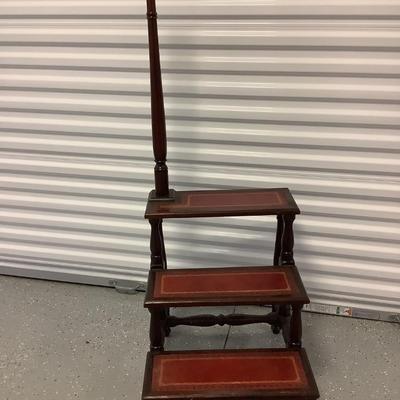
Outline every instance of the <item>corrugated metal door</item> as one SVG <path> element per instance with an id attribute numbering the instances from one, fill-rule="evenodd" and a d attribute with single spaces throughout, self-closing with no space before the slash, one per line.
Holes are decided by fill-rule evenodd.
<path id="1" fill-rule="evenodd" d="M 400 0 L 267 1 L 263 0 L 197 1 L 159 0 L 161 54 L 164 72 L 169 139 L 169 162 L 172 184 L 176 189 L 290 186 L 303 212 L 296 222 L 296 259 L 313 301 L 391 311 L 400 311 L 399 223 L 399 193 L 400 59 Z M 147 275 L 149 230 L 143 217 L 146 195 L 153 185 L 149 114 L 148 59 L 144 0 L 29 0 L 0 1 L 0 62 L 1 66 L 0 157 L 0 273 L 68 280 L 107 285 L 114 279 L 145 281 Z M 270 264 L 274 224 L 273 218 L 240 218 L 170 222 L 166 224 L 167 248 L 171 267 Z"/>

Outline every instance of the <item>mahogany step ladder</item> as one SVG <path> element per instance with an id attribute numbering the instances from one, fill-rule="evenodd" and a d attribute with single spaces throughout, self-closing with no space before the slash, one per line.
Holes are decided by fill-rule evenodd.
<path id="1" fill-rule="evenodd" d="M 150 192 L 145 215 L 151 226 L 150 250 L 151 260 L 145 306 L 150 311 L 150 350 L 147 358 L 142 396 L 142 400 L 225 399 L 249 400 L 260 399 L 271 399 L 314 400 L 320 397 L 305 351 L 301 346 L 302 326 L 301 309 L 309 300 L 293 258 L 294 235 L 293 224 L 295 217 L 300 211 L 288 188 L 199 191 L 176 191 L 169 188 L 168 169 L 166 164 L 167 142 L 158 37 L 157 17 L 155 0 L 147 0 L 147 12 L 149 39 L 153 149 L 155 158 L 155 189 Z M 277 215 L 277 225 L 273 265 L 217 268 L 197 268 L 168 270 L 163 231 L 163 220 L 174 218 L 245 216 Z M 165 337 L 171 333 L 171 328 L 181 325 L 200 326 L 253 324 L 264 323 L 270 324 L 275 334 L 282 333 L 286 348 L 277 349 L 190 351 L 164 351 Z M 195 315 L 180 318 L 170 314 L 170 307 L 220 306 L 221 305 L 272 305 L 272 312 L 265 315 L 234 314 L 228 315 Z"/>

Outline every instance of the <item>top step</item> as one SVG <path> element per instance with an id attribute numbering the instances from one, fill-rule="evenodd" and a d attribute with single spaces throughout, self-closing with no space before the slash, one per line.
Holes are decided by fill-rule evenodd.
<path id="1" fill-rule="evenodd" d="M 145 218 L 149 219 L 180 218 L 211 217 L 258 215 L 299 214 L 300 211 L 288 188 L 275 188 L 273 189 L 247 189 L 225 190 L 185 191 L 176 191 L 176 199 L 169 201 L 155 201 L 149 200 L 147 206 L 145 214 Z"/>

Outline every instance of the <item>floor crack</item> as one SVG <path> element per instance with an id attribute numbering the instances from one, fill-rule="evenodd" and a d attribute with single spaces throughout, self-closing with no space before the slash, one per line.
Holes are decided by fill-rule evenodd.
<path id="1" fill-rule="evenodd" d="M 224 342 L 223 349 L 226 349 L 227 341 L 228 341 L 231 330 L 232 325 L 229 325 L 228 331 Z M 232 314 L 235 314 L 236 312 L 236 306 L 234 306 Z"/>

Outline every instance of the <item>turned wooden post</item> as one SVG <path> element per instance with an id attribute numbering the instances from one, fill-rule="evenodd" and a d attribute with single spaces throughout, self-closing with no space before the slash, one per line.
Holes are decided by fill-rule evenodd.
<path id="1" fill-rule="evenodd" d="M 163 255 L 164 251 L 164 245 L 162 239 L 162 220 L 158 219 L 149 220 L 151 227 L 150 247 L 151 253 L 151 260 L 150 265 L 151 269 L 163 269 L 164 267 Z"/>
<path id="2" fill-rule="evenodd" d="M 286 215 L 282 215 L 281 223 L 282 235 L 282 240 L 281 244 L 279 261 L 279 265 L 294 265 L 295 263 L 293 255 L 294 240 L 293 223 L 295 219 L 295 214 L 288 214 Z M 289 319 L 290 313 L 290 309 L 289 305 L 280 305 L 278 311 L 282 321 Z M 290 325 L 290 332 L 292 332 L 292 325 Z M 278 329 L 275 329 L 274 333 L 278 332 Z M 299 323 L 301 324 L 301 318 Z M 290 341 L 291 339 L 289 337 L 289 343 Z"/>
<path id="3" fill-rule="evenodd" d="M 277 215 L 277 225 L 275 242 L 274 253 L 273 264 L 274 266 L 278 266 L 280 262 L 280 259 L 282 247 L 282 242 L 283 228 L 284 224 L 283 217 L 282 215 Z M 271 327 L 272 331 L 274 334 L 278 334 L 281 332 L 281 328 L 280 323 L 274 323 Z M 273 312 L 279 312 L 280 308 L 279 305 L 273 305 L 272 308 Z"/>
<path id="4" fill-rule="evenodd" d="M 280 265 L 294 265 L 295 263 L 293 255 L 294 239 L 293 227 L 293 223 L 295 219 L 295 214 L 288 214 L 283 216 L 283 229 L 282 240 L 280 261 Z"/>
<path id="5" fill-rule="evenodd" d="M 165 331 L 165 320 L 166 316 L 163 310 L 153 309 L 155 310 L 150 310 L 151 315 L 150 326 L 150 347 L 152 351 L 164 351 Z"/>
<path id="6" fill-rule="evenodd" d="M 274 254 L 273 265 L 279 265 L 280 258 L 281 252 L 282 239 L 283 229 L 283 216 L 281 215 L 277 215 L 277 226 L 275 243 Z"/>
<path id="7" fill-rule="evenodd" d="M 166 126 L 163 93 L 160 60 L 158 35 L 157 16 L 155 0 L 147 0 L 147 13 L 148 27 L 149 49 L 150 72 L 151 94 L 151 109 L 152 129 L 153 151 L 155 159 L 155 191 L 151 195 L 151 199 L 168 199 L 173 197 L 173 193 L 169 189 L 168 168 L 166 164 L 167 148 Z"/>
<path id="8" fill-rule="evenodd" d="M 302 322 L 301 315 L 302 305 L 292 305 L 292 313 L 290 323 L 290 328 L 289 341 L 288 346 L 291 347 L 301 347 L 302 345 L 301 338 L 302 340 Z"/>
<path id="9" fill-rule="evenodd" d="M 162 226 L 162 219 L 152 219 L 149 220 L 151 227 L 150 247 L 151 253 L 151 260 L 150 265 L 151 269 L 166 269 L 167 267 L 165 247 Z M 163 330 L 163 337 L 169 336 L 170 332 L 170 328 L 163 322 L 170 314 L 170 309 L 166 307 L 159 311 L 158 311 L 152 315 L 151 324 L 151 331 L 156 331 L 157 333 L 158 327 Z M 150 335 L 156 335 L 156 332 Z"/>
<path id="10" fill-rule="evenodd" d="M 166 269 L 167 269 L 167 261 L 165 245 L 164 238 L 162 222 L 162 219 L 159 225 L 159 233 L 161 245 L 161 253 L 163 268 Z"/>

